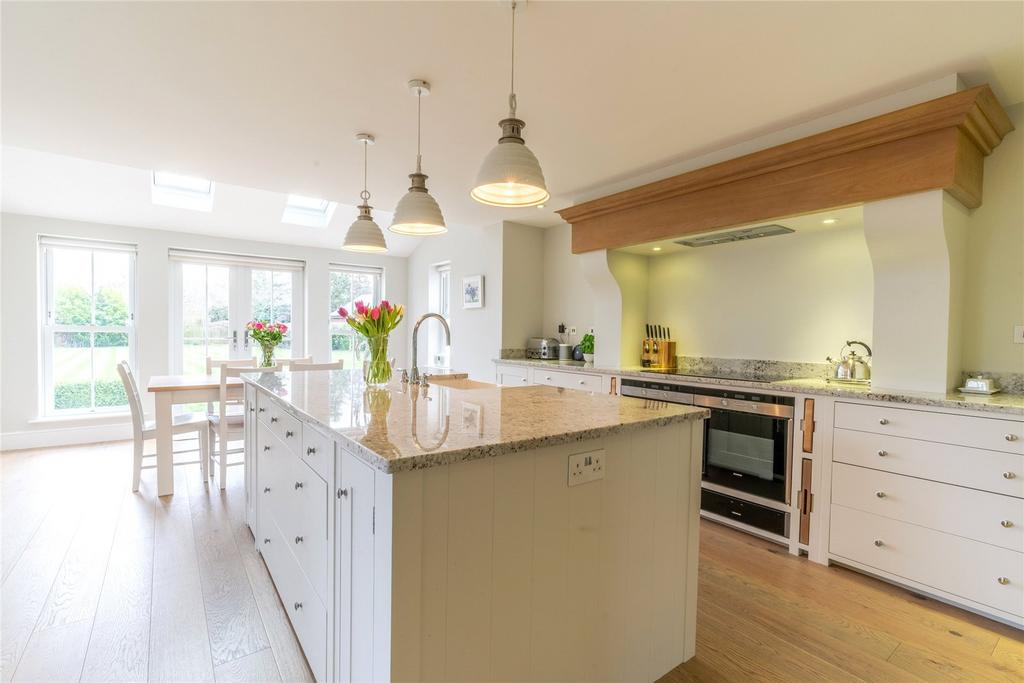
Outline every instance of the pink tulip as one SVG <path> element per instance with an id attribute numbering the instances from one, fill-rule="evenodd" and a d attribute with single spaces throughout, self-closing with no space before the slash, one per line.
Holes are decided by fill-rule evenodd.
<path id="1" fill-rule="evenodd" d="M 391 311 L 392 309 L 390 302 L 387 300 L 382 300 L 380 304 L 381 308 L 387 311 Z"/>
<path id="2" fill-rule="evenodd" d="M 344 319 L 348 318 L 348 311 L 343 307 L 339 307 L 338 311 L 337 311 L 340 317 Z"/>
<path id="3" fill-rule="evenodd" d="M 358 299 L 355 303 L 355 307 L 358 314 L 365 315 L 367 310 L 365 303 Z"/>
<path id="4" fill-rule="evenodd" d="M 287 332 L 288 328 L 286 324 L 281 323 L 279 324 L 278 325 L 278 329 L 282 334 Z"/>
<path id="5" fill-rule="evenodd" d="M 257 322 L 255 326 L 255 329 L 259 330 L 263 330 L 264 328 L 264 324 L 261 322 Z"/>
<path id="6" fill-rule="evenodd" d="M 376 321 L 379 319 L 381 312 L 379 307 L 375 307 L 370 311 L 370 315 L 373 320 Z"/>

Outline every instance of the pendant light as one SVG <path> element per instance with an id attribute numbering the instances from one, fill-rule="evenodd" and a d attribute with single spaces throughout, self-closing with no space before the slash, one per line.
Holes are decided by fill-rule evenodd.
<path id="1" fill-rule="evenodd" d="M 430 236 L 439 235 L 447 232 L 442 213 L 437 203 L 430 194 L 426 186 L 427 176 L 422 173 L 420 148 L 421 128 L 421 98 L 430 93 L 430 84 L 423 80 L 415 79 L 408 82 L 409 89 L 417 98 L 417 152 L 415 173 L 409 174 L 411 185 L 406 195 L 401 199 L 396 207 L 392 223 L 388 229 L 397 234 L 413 236 Z"/>
<path id="2" fill-rule="evenodd" d="M 375 139 L 372 135 L 365 133 L 358 133 L 355 140 L 363 145 L 364 153 L 364 187 L 360 195 L 362 202 L 358 207 L 359 211 L 358 217 L 348 229 L 342 246 L 343 250 L 368 253 L 383 253 L 388 252 L 383 232 L 373 219 L 371 213 L 372 207 L 368 205 L 370 194 L 367 190 L 367 147 L 375 143 Z"/>
<path id="3" fill-rule="evenodd" d="M 509 102 L 509 116 L 499 122 L 502 133 L 497 145 L 486 156 L 480 168 L 471 196 L 477 201 L 489 205 L 505 207 L 522 207 L 539 206 L 548 200 L 549 196 L 542 170 L 536 157 L 525 144 L 522 133 L 526 123 L 515 116 L 517 104 L 514 83 L 515 49 L 515 19 L 516 1 L 511 2 L 512 20 L 512 60 Z"/>

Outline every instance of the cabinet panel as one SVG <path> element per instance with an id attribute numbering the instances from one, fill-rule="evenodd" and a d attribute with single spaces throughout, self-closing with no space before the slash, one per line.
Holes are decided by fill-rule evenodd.
<path id="1" fill-rule="evenodd" d="M 328 484 L 333 483 L 334 443 L 332 439 L 322 434 L 316 429 L 304 423 L 302 429 L 302 459 Z"/>
<path id="2" fill-rule="evenodd" d="M 583 373 L 552 370 L 545 368 L 533 368 L 532 373 L 533 383 L 564 388 L 595 392 L 601 391 L 601 379 L 599 375 L 592 375 Z"/>
<path id="3" fill-rule="evenodd" d="M 373 680 L 373 674 L 374 554 L 374 470 L 344 449 L 340 449 L 338 459 L 339 486 L 336 525 L 338 542 L 336 564 L 338 609 L 336 627 L 338 637 L 336 647 L 338 680 L 342 682 Z"/>
<path id="4" fill-rule="evenodd" d="M 503 365 L 496 365 L 496 379 L 498 384 L 504 386 L 524 386 L 530 384 L 529 375 L 529 368 L 523 366 Z"/>
<path id="5" fill-rule="evenodd" d="M 962 597 L 1019 616 L 1024 616 L 1024 558 L 1020 553 L 842 506 L 833 504 L 831 508 L 831 527 L 830 552 L 834 555 Z"/>

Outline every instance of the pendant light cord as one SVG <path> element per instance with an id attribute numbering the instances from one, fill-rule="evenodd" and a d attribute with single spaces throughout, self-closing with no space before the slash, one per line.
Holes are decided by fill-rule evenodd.
<path id="1" fill-rule="evenodd" d="M 416 173 L 421 173 L 421 109 L 422 89 L 418 89 L 417 92 L 417 160 Z"/>
<path id="2" fill-rule="evenodd" d="M 363 140 L 364 152 L 364 186 L 363 191 L 359 194 L 365 205 L 370 197 L 370 194 L 367 189 L 367 159 L 368 153 L 367 149 L 368 145 L 368 140 Z"/>
<path id="3" fill-rule="evenodd" d="M 515 118 L 517 104 L 515 92 L 515 25 L 516 9 L 517 3 L 513 0 L 511 4 L 511 60 L 509 104 L 510 112 L 510 118 Z"/>

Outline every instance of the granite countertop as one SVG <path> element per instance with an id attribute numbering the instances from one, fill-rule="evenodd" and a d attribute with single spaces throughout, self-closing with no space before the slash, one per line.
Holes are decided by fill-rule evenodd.
<path id="1" fill-rule="evenodd" d="M 739 379 L 726 379 L 645 371 L 638 366 L 617 368 L 600 366 L 573 361 L 551 361 L 527 359 L 494 359 L 495 364 L 551 368 L 561 370 L 599 374 L 612 374 L 618 376 L 654 380 L 666 380 L 687 384 L 703 384 L 732 387 L 759 388 L 782 393 L 791 393 L 849 398 L 968 410 L 1014 416 L 1024 416 L 1024 394 L 967 395 L 959 392 L 933 393 L 883 389 L 863 386 L 832 383 L 820 378 L 800 378 L 765 382 Z"/>
<path id="2" fill-rule="evenodd" d="M 366 388 L 359 370 L 336 370 L 293 373 L 283 372 L 244 376 L 244 380 L 270 393 L 316 423 L 342 437 L 359 457 L 380 471 L 393 473 L 595 438 L 622 431 L 707 418 L 707 409 L 544 386 L 507 387 L 462 381 L 475 388 L 458 389 L 435 384 L 422 388 L 395 381 L 382 388 Z"/>

